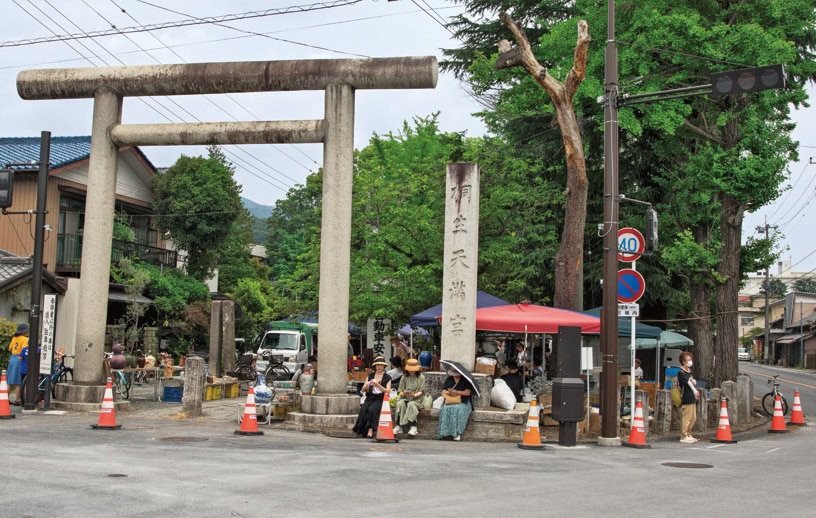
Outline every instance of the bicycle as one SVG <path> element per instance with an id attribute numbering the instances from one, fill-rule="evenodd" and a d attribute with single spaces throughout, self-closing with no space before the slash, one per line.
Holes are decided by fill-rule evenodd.
<path id="1" fill-rule="evenodd" d="M 74 355 L 65 355 L 62 348 L 55 353 L 55 359 L 52 369 L 50 385 L 51 389 L 51 397 L 56 398 L 56 385 L 59 383 L 65 383 L 73 380 L 73 368 L 65 366 L 65 358 L 74 358 Z M 42 375 L 38 386 L 38 390 L 44 397 L 46 381 L 47 377 Z"/>
<path id="2" fill-rule="evenodd" d="M 279 355 L 274 355 L 265 351 L 261 355 L 268 363 L 263 375 L 267 381 L 290 381 L 292 378 L 292 373 L 284 363 L 283 356 Z"/>
<path id="3" fill-rule="evenodd" d="M 774 385 L 771 391 L 763 396 L 762 403 L 763 409 L 768 416 L 773 417 L 774 413 L 775 399 L 778 394 L 780 398 L 783 414 L 786 415 L 788 411 L 788 405 L 783 395 L 779 390 L 780 382 L 778 381 L 779 375 L 776 375 L 768 379 L 767 385 Z"/>
<path id="4" fill-rule="evenodd" d="M 123 369 L 112 369 L 110 365 L 110 360 L 113 355 L 110 353 L 105 352 L 104 357 L 105 369 L 112 381 L 114 393 L 119 395 L 120 400 L 125 400 L 129 399 L 131 384 L 132 386 L 132 378 L 127 375 Z"/>

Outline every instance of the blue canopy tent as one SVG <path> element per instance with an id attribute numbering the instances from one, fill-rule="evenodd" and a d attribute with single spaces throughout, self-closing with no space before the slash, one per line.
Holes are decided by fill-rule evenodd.
<path id="1" fill-rule="evenodd" d="M 437 317 L 442 316 L 442 303 L 430 308 L 425 310 L 410 317 L 409 322 L 411 326 L 434 327 L 440 326 Z M 482 291 L 477 291 L 477 308 L 490 307 L 495 306 L 508 305 L 511 303 Z"/>

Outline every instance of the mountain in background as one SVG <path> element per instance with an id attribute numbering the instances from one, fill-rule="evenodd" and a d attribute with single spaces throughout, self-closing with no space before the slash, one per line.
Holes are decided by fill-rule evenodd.
<path id="1" fill-rule="evenodd" d="M 251 215 L 259 219 L 267 219 L 271 215 L 274 208 L 273 206 L 263 205 L 243 197 L 240 198 L 244 207 L 249 211 Z"/>
<path id="2" fill-rule="evenodd" d="M 242 204 L 249 212 L 252 217 L 252 231 L 255 244 L 266 245 L 268 235 L 268 231 L 266 225 L 266 221 L 273 211 L 274 207 L 260 204 L 246 198 L 241 197 Z"/>

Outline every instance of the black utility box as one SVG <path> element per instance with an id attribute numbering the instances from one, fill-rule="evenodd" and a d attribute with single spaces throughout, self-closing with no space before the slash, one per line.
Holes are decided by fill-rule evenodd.
<path id="1" fill-rule="evenodd" d="M 584 401 L 585 385 L 583 381 L 579 378 L 556 378 L 553 383 L 552 400 L 552 418 L 557 421 L 562 422 L 577 422 L 582 421 L 585 417 Z"/>

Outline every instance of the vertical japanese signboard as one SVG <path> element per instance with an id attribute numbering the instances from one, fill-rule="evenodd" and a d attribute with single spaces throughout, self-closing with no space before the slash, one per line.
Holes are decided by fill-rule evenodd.
<path id="1" fill-rule="evenodd" d="M 56 304 L 56 295 L 52 294 L 48 294 L 44 296 L 44 301 L 42 315 L 42 330 L 40 342 L 41 351 L 40 356 L 40 374 L 47 375 L 51 374 L 53 351 L 55 326 Z"/>
<path id="2" fill-rule="evenodd" d="M 479 169 L 477 164 L 457 163 L 448 165 L 447 169 L 443 271 L 441 338 L 442 358 L 461 362 L 464 366 L 470 369 L 474 367 L 476 324 L 475 319 L 477 291 L 479 214 Z"/>
<path id="3" fill-rule="evenodd" d="M 390 357 L 391 353 L 390 335 L 391 323 L 390 319 L 374 318 L 367 321 L 367 340 L 368 348 L 373 350 L 375 355 L 382 355 L 387 361 Z"/>

